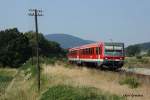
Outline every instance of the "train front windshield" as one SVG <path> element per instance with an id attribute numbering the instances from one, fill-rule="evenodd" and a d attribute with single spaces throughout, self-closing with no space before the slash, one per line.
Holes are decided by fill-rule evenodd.
<path id="1" fill-rule="evenodd" d="M 105 56 L 124 56 L 124 44 L 122 43 L 105 43 Z"/>

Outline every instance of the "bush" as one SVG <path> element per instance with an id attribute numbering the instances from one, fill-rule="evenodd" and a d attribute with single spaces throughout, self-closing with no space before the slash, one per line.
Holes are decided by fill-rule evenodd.
<path id="1" fill-rule="evenodd" d="M 136 88 L 140 85 L 139 81 L 135 78 L 131 77 L 126 77 L 126 78 L 120 81 L 119 80 L 120 85 L 124 85 L 125 84 L 129 85 L 130 88 Z"/>
<path id="2" fill-rule="evenodd" d="M 139 62 L 141 62 L 143 64 L 148 64 L 149 63 L 149 59 L 147 58 L 142 58 L 144 59 L 140 59 Z"/>
<path id="3" fill-rule="evenodd" d="M 40 57 L 40 63 L 43 64 L 49 64 L 54 65 L 56 63 L 57 59 L 56 57 Z"/>
<path id="4" fill-rule="evenodd" d="M 8 76 L 6 76 L 0 75 L 0 82 L 7 82 L 12 80 L 13 78 L 14 77 Z"/>
<path id="5" fill-rule="evenodd" d="M 25 64 L 24 63 L 20 69 L 23 70 L 25 75 L 27 75 L 31 74 L 32 78 L 33 77 L 35 76 L 37 72 L 36 59 L 34 58 L 32 59 L 31 57 Z"/>
<path id="6" fill-rule="evenodd" d="M 147 52 L 147 56 L 150 56 L 150 48 Z"/>
<path id="7" fill-rule="evenodd" d="M 0 66 L 5 67 L 9 66 L 10 67 L 15 68 L 13 67 L 17 68 L 19 67 L 24 63 L 32 56 L 36 56 L 36 46 L 37 48 L 35 32 L 27 32 L 23 34 L 24 33 L 19 32 L 17 28 L 12 28 L 14 29 L 9 29 L 2 31 L 0 31 Z M 49 41 L 45 39 L 45 38 L 42 34 L 38 34 L 39 40 L 39 54 L 40 56 L 51 57 L 59 57 L 61 58 L 66 56 L 67 50 L 62 49 L 58 43 L 53 41 Z M 54 62 L 52 61 L 51 61 L 52 63 Z"/>
<path id="8" fill-rule="evenodd" d="M 74 87 L 65 85 L 59 85 L 51 87 L 50 87 L 46 92 L 42 94 L 41 100 L 121 100 L 124 98 L 114 95 L 104 94 L 96 92 L 97 90 L 94 88 L 87 88 L 83 87 L 85 88 L 81 87 L 83 88 L 78 87 Z"/>
<path id="9" fill-rule="evenodd" d="M 26 63 L 22 65 L 21 70 L 23 70 L 25 75 L 31 74 L 32 78 L 33 77 L 36 75 L 37 71 L 36 58 L 37 57 L 32 57 L 34 58 L 30 58 Z M 39 64 L 42 71 L 42 66 L 41 68 L 42 64 L 49 64 L 54 65 L 56 63 L 57 59 L 56 57 L 51 58 L 45 57 L 39 57 Z"/>
<path id="10" fill-rule="evenodd" d="M 137 59 L 142 59 L 142 56 L 138 55 L 140 56 L 136 56 Z"/>
<path id="11" fill-rule="evenodd" d="M 127 56 L 131 56 L 129 57 L 134 56 L 135 56 L 139 54 L 140 54 L 141 50 L 141 47 L 137 45 L 131 45 L 127 47 L 125 51 L 126 51 Z"/>
<path id="12" fill-rule="evenodd" d="M 16 29 L 18 28 L 13 28 L 15 29 L 9 29 L 4 31 L 0 31 L 0 65 L 3 67 L 9 66 L 10 67 L 20 67 L 20 65 L 24 63 L 27 59 L 29 59 L 31 54 L 29 44 L 28 38 L 22 33 L 21 33 Z"/>
<path id="13" fill-rule="evenodd" d="M 12 80 L 14 78 L 12 76 L 2 75 L 0 72 L 0 95 L 6 92 L 5 91 L 6 88 Z"/>

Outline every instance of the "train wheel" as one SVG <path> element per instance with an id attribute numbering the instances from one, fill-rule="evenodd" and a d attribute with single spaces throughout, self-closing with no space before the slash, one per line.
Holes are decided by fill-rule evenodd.
<path id="1" fill-rule="evenodd" d="M 71 61 L 69 61 L 69 64 L 73 64 L 73 62 Z"/>
<path id="2" fill-rule="evenodd" d="M 82 62 L 82 66 L 86 66 L 86 63 L 84 62 Z"/>
<path id="3" fill-rule="evenodd" d="M 101 70 L 104 70 L 104 65 L 100 65 L 97 67 Z"/>

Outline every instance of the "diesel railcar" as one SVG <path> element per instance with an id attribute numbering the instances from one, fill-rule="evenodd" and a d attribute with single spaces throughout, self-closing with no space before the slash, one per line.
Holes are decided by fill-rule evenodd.
<path id="1" fill-rule="evenodd" d="M 96 43 L 88 44 L 77 47 L 71 48 L 69 49 L 68 58 L 69 62 L 74 63 L 81 64 L 79 65 L 86 64 L 93 64 L 97 66 L 97 67 L 101 67 L 102 68 L 106 67 L 110 69 L 117 69 L 122 67 L 124 63 L 125 56 L 124 49 L 124 43 L 110 42 L 98 42 Z"/>

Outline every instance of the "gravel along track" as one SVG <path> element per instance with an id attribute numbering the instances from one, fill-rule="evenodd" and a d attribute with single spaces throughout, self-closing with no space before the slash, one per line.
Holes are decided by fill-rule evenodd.
<path id="1" fill-rule="evenodd" d="M 146 84 L 150 84 L 150 69 L 142 68 L 123 68 L 119 70 L 119 74 L 122 75 L 126 75 L 124 76 L 132 77 L 130 76 L 138 78 L 140 81 L 141 82 Z"/>
<path id="2" fill-rule="evenodd" d="M 150 69 L 146 68 L 123 68 L 121 69 L 127 72 L 131 72 L 136 74 L 149 75 L 150 77 Z"/>

